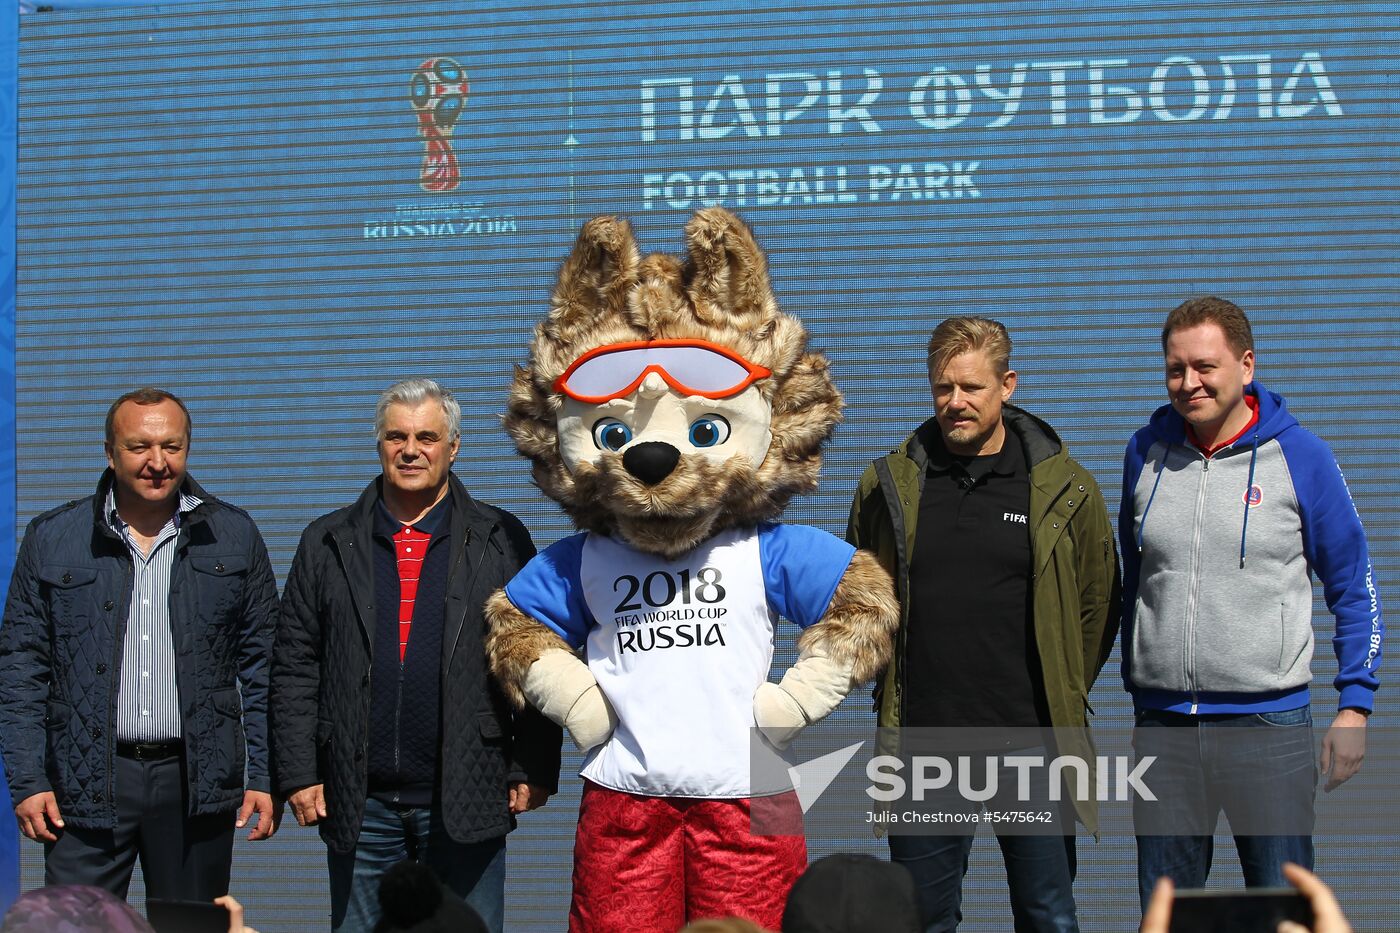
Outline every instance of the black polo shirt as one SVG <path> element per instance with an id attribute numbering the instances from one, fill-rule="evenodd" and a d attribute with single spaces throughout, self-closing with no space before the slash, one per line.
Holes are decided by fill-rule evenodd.
<path id="1" fill-rule="evenodd" d="M 1030 585 L 1031 563 L 1028 468 L 1022 443 L 1010 429 L 999 453 L 974 457 L 954 457 L 948 452 L 937 429 L 922 437 L 930 458 L 921 499 L 909 576 L 911 605 L 905 657 L 905 725 L 923 727 L 1031 727 L 1048 725 L 1049 718 L 1034 635 Z"/>

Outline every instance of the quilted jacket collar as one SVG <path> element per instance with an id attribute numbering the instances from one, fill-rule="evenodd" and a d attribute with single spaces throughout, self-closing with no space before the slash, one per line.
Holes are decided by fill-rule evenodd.
<path id="1" fill-rule="evenodd" d="M 455 535 L 459 530 L 468 530 L 472 538 L 488 535 L 496 523 L 495 519 L 485 512 L 470 495 L 455 473 L 449 473 L 449 496 L 452 500 L 451 511 L 451 530 Z M 376 508 L 382 496 L 382 475 L 370 482 L 356 501 L 341 516 L 339 521 L 330 528 L 332 532 L 345 529 L 354 535 L 368 535 L 374 527 Z"/>
<path id="2" fill-rule="evenodd" d="M 106 502 L 115 480 L 114 471 L 109 467 L 103 471 L 98 483 L 95 495 L 92 500 L 94 526 L 101 532 L 110 537 L 116 537 L 103 513 Z M 214 507 L 215 499 L 200 486 L 190 475 L 186 474 L 180 488 L 181 493 L 190 495 L 201 500 L 200 504 L 184 516 L 182 523 L 190 524 L 204 522 Z"/>

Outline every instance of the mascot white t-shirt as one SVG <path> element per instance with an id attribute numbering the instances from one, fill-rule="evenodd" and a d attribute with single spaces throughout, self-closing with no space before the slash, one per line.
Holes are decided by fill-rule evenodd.
<path id="1" fill-rule="evenodd" d="M 768 523 L 722 532 L 673 560 L 641 552 L 607 536 L 586 532 L 563 539 L 536 556 L 505 588 L 514 607 L 549 626 L 574 648 L 584 647 L 588 665 L 620 721 L 610 740 L 588 752 L 581 776 L 610 789 L 647 795 L 716 798 L 750 797 L 749 730 L 754 726 L 753 694 L 768 677 L 772 657 L 774 623 L 779 615 L 805 628 L 823 617 L 855 549 L 819 528 Z"/>

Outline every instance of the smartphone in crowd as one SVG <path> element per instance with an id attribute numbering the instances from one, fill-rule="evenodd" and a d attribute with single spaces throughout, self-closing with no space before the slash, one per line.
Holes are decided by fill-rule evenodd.
<path id="1" fill-rule="evenodd" d="M 229 933 L 230 913 L 223 906 L 210 902 L 156 899 L 148 898 L 146 902 L 147 918 L 156 933 Z"/>
<path id="2" fill-rule="evenodd" d="M 1182 889 L 1174 892 L 1169 933 L 1275 933 L 1280 921 L 1291 920 L 1311 929 L 1314 919 L 1311 904 L 1301 892 L 1292 888 L 1256 888 L 1252 889 Z"/>

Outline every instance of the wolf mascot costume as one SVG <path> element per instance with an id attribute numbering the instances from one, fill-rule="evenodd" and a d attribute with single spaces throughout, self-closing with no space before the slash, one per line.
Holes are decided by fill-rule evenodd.
<path id="1" fill-rule="evenodd" d="M 568 730 L 585 755 L 570 924 L 572 932 L 672 931 L 697 918 L 737 914 L 776 930 L 788 890 L 807 862 L 802 836 L 750 834 L 749 733 L 755 725 L 777 746 L 831 712 L 855 685 L 870 679 L 887 663 L 898 614 L 891 582 L 874 558 L 817 529 L 773 523 L 793 495 L 816 488 L 822 446 L 839 420 L 842 402 L 821 356 L 807 351 L 805 329 L 775 306 L 763 254 L 745 224 L 723 209 L 707 209 L 687 224 L 688 257 L 640 256 L 627 221 L 604 216 L 587 222 L 560 273 L 550 314 L 536 328 L 529 367 L 517 369 L 505 424 L 542 490 L 563 505 L 581 531 L 542 552 L 487 604 L 491 668 L 515 703 L 529 702 Z M 768 681 L 777 616 L 800 625 L 799 660 L 776 684 Z M 790 807 L 801 822 L 791 791 L 765 806 Z"/>

